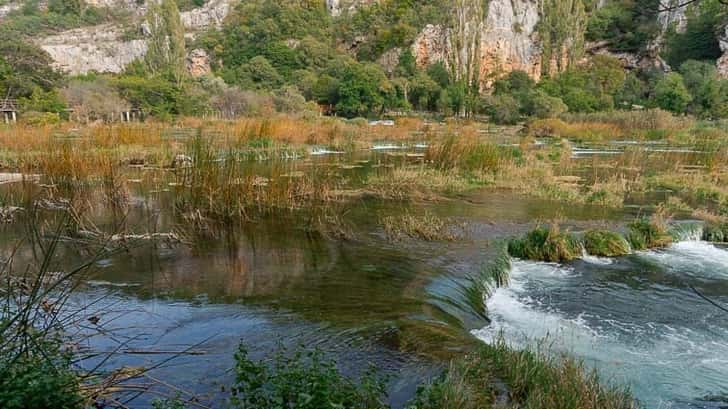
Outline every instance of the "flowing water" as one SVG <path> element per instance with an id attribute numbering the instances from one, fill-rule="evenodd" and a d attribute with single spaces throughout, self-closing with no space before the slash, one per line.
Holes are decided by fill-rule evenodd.
<path id="1" fill-rule="evenodd" d="M 536 341 L 546 342 L 556 350 L 570 352 L 598 368 L 609 382 L 629 386 L 647 408 L 723 408 L 728 401 L 726 380 L 728 375 L 728 315 L 696 295 L 691 287 L 718 303 L 728 302 L 728 249 L 698 241 L 682 241 L 664 250 L 640 252 L 629 256 L 610 260 L 591 257 L 566 265 L 518 261 L 513 264 L 511 287 L 500 289 L 487 303 L 493 324 L 473 332 L 480 340 L 489 341 L 500 336 L 523 347 L 534 347 Z"/>
<path id="2" fill-rule="evenodd" d="M 500 289 L 486 302 L 491 323 L 461 297 L 456 285 L 495 257 L 497 241 L 528 231 L 536 220 L 562 219 L 564 228 L 617 227 L 634 218 L 634 213 L 550 202 L 490 191 L 440 203 L 405 205 L 363 199 L 346 211 L 356 228 L 355 240 L 334 240 L 295 227 L 285 218 L 266 219 L 238 226 L 227 226 L 208 236 L 195 237 L 189 245 L 144 245 L 96 262 L 97 272 L 73 299 L 75 306 L 85 307 L 99 318 L 105 332 L 85 328 L 91 336 L 83 342 L 83 353 L 113 352 L 107 361 L 103 355 L 83 361 L 84 367 L 159 366 L 150 375 L 200 395 L 217 406 L 224 401 L 233 378 L 233 355 L 242 340 L 255 358 L 262 358 L 281 345 L 318 347 L 341 364 L 345 373 L 356 375 L 372 363 L 391 377 L 389 389 L 395 409 L 412 397 L 418 384 L 437 374 L 449 359 L 459 356 L 467 347 L 469 331 L 487 343 L 500 335 L 522 348 L 545 342 L 557 350 L 569 351 L 600 370 L 607 382 L 629 385 L 646 408 L 720 408 L 728 404 L 728 316 L 696 295 L 691 286 L 716 302 L 728 302 L 728 249 L 695 240 L 684 240 L 665 250 L 642 252 L 612 260 L 588 256 L 567 265 L 514 261 L 510 287 Z M 455 218 L 468 232 L 465 240 L 450 242 L 388 241 L 377 222 L 380 217 L 425 209 L 440 216 Z M 123 216 L 126 226 L 143 225 L 153 216 L 157 232 L 178 228 L 168 180 L 143 173 L 127 175 L 129 180 L 141 180 L 131 191 L 131 211 Z M 372 169 L 405 160 L 419 162 L 422 146 L 389 146 L 383 142 L 362 158 L 318 148 L 313 161 L 335 167 L 355 185 Z M 84 246 L 73 242 L 62 245 L 57 269 L 63 270 L 89 256 Z M 0 245 L 7 253 L 24 234 L 23 226 L 7 225 L 0 234 Z M 111 227 L 119 221 L 106 210 L 96 210 L 99 227 Z M 34 254 L 23 247 L 16 255 L 16 265 L 29 261 Z M 150 398 L 134 399 L 131 406 L 145 406 Z M 265 173 L 266 164 L 256 164 L 258 172 Z M 600 157 L 599 151 L 576 155 Z M 596 166 L 586 166 L 585 178 Z"/>

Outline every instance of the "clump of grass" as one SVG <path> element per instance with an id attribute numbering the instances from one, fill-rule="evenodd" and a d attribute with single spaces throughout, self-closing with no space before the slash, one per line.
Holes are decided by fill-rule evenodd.
<path id="1" fill-rule="evenodd" d="M 551 354 L 547 348 L 541 348 L 522 350 L 514 350 L 501 338 L 491 345 L 482 346 L 470 359 L 487 363 L 496 378 L 503 380 L 508 386 L 510 397 L 516 407 L 527 408 L 558 409 L 630 409 L 638 407 L 629 390 L 603 386 L 600 378 L 595 371 L 587 369 L 582 362 L 567 356 Z"/>
<path id="2" fill-rule="evenodd" d="M 585 249 L 587 253 L 595 256 L 606 257 L 613 257 L 625 255 L 630 252 L 630 246 L 627 240 L 619 233 L 603 230 L 590 230 L 584 234 L 583 240 Z"/>
<path id="3" fill-rule="evenodd" d="M 430 145 L 425 159 L 437 169 L 444 171 L 458 170 L 469 173 L 480 172 L 495 172 L 503 165 L 521 158 L 522 153 L 519 147 L 504 147 L 489 143 L 480 143 L 473 139 L 459 138 L 451 135 L 442 142 Z"/>
<path id="4" fill-rule="evenodd" d="M 728 223 L 712 223 L 706 225 L 703 230 L 702 239 L 706 241 L 722 243 L 723 242 L 728 242 Z"/>
<path id="5" fill-rule="evenodd" d="M 388 239 L 396 241 L 406 237 L 428 241 L 452 241 L 457 239 L 456 228 L 456 223 L 449 219 L 441 218 L 426 210 L 422 215 L 416 215 L 408 212 L 401 215 L 383 217 L 380 222 Z"/>
<path id="6" fill-rule="evenodd" d="M 582 252 L 582 246 L 574 235 L 568 232 L 562 232 L 558 226 L 554 224 L 548 229 L 541 227 L 536 228 L 528 233 L 522 238 L 518 239 L 512 239 L 508 244 L 508 251 L 511 256 L 519 258 L 538 261 L 555 262 L 562 262 L 574 260 L 581 256 Z"/>
<path id="7" fill-rule="evenodd" d="M 454 171 L 442 171 L 421 166 L 416 167 L 403 167 L 383 172 L 369 177 L 367 185 L 373 194 L 384 199 L 407 201 L 413 199 L 426 200 L 437 200 L 443 195 L 461 193 L 473 187 L 472 183 Z"/>
<path id="8" fill-rule="evenodd" d="M 629 224 L 629 232 L 627 238 L 632 248 L 636 250 L 642 250 L 654 248 L 663 248 L 669 246 L 673 241 L 673 237 L 670 235 L 666 224 L 661 221 L 659 217 L 653 217 L 651 218 L 641 218 Z"/>

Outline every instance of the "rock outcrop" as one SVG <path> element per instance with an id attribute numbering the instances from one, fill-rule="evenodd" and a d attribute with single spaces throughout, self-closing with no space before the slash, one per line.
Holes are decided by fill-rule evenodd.
<path id="1" fill-rule="evenodd" d="M 491 0 L 488 6 L 488 11 L 480 36 L 479 65 L 481 85 L 488 86 L 495 78 L 514 70 L 523 70 L 535 79 L 539 79 L 541 74 L 541 55 L 536 28 L 539 20 L 539 4 L 537 0 Z M 438 62 L 443 62 L 449 66 L 448 56 L 451 51 L 448 30 L 439 25 L 428 25 L 417 37 L 412 47 L 418 66 L 425 66 Z"/>
<path id="2" fill-rule="evenodd" d="M 326 0 L 326 5 L 327 9 L 331 15 L 335 17 L 340 16 L 344 12 L 350 12 L 355 10 L 360 7 L 372 4 L 379 0 Z"/>
<path id="3" fill-rule="evenodd" d="M 83 74 L 93 71 L 100 72 L 119 73 L 130 63 L 146 54 L 147 46 L 143 31 L 140 27 L 138 32 L 132 32 L 127 28 L 110 24 L 74 29 L 36 40 L 37 44 L 50 55 L 59 69 L 72 74 Z M 193 37 L 195 33 L 212 26 L 220 26 L 237 0 L 210 0 L 203 6 L 180 14 L 188 37 Z M 106 7 L 116 7 L 134 9 L 137 15 L 143 16 L 146 9 L 144 5 L 139 6 L 136 0 L 89 0 L 90 4 Z M 206 68 L 199 57 L 199 54 L 189 56 L 196 62 L 191 65 L 197 73 L 209 69 L 209 63 Z"/>
<path id="4" fill-rule="evenodd" d="M 190 11 L 181 13 L 181 20 L 187 31 L 197 31 L 206 29 L 213 26 L 220 27 L 224 20 L 231 10 L 235 1 L 231 0 L 209 0 L 204 6 Z"/>
<path id="5" fill-rule="evenodd" d="M 728 24 L 724 30 L 723 34 L 719 37 L 719 43 L 720 47 L 723 52 L 722 56 L 717 62 L 717 68 L 720 75 L 724 78 L 728 79 Z"/>
<path id="6" fill-rule="evenodd" d="M 186 67 L 189 73 L 194 77 L 198 77 L 206 75 L 210 73 L 211 69 L 209 61 L 209 57 L 206 51 L 202 49 L 195 49 L 190 51 L 186 59 Z"/>
<path id="7" fill-rule="evenodd" d="M 124 32 L 118 27 L 106 24 L 87 28 L 71 30 L 52 36 L 40 39 L 40 46 L 52 57 L 58 69 L 75 74 L 84 74 L 91 71 L 119 73 L 129 64 L 136 59 L 145 55 L 148 46 L 144 39 L 138 39 L 124 40 Z"/>
<path id="8" fill-rule="evenodd" d="M 7 4 L 0 6 L 0 21 L 8 14 L 20 8 L 21 4 L 17 2 L 12 2 Z"/>

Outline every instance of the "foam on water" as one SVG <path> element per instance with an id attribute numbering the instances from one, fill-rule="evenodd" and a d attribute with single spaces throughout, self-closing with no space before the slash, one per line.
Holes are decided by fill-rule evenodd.
<path id="1" fill-rule="evenodd" d="M 586 252 L 586 250 L 583 250 L 581 259 L 585 262 L 592 264 L 601 265 L 609 265 L 614 262 L 614 258 L 604 257 L 600 257 L 591 255 Z"/>
<path id="2" fill-rule="evenodd" d="M 654 250 L 637 253 L 641 256 L 655 261 L 665 266 L 670 271 L 685 273 L 698 277 L 711 278 L 728 278 L 728 249 L 718 247 L 710 243 L 702 241 L 681 241 L 663 250 Z"/>

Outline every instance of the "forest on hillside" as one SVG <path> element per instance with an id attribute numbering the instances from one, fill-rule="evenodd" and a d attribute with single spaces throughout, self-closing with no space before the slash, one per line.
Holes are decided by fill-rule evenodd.
<path id="1" fill-rule="evenodd" d="M 0 90 L 5 98 L 18 99 L 26 121 L 43 123 L 63 120 L 70 108 L 88 120 L 106 120 L 110 113 L 139 108 L 146 115 L 162 119 L 201 115 L 212 110 L 233 117 L 274 112 L 317 114 L 321 110 L 344 117 L 378 117 L 390 112 L 418 112 L 452 116 L 486 115 L 498 123 L 516 123 L 527 117 L 553 117 L 568 112 L 578 113 L 622 109 L 658 108 L 708 119 L 728 117 L 728 81 L 716 71 L 716 61 L 722 54 L 719 41 L 728 23 L 728 7 L 719 0 L 703 0 L 684 5 L 685 21 L 682 27 L 660 25 L 660 16 L 670 7 L 658 1 L 611 0 L 599 8 L 592 0 L 543 0 L 537 28 L 542 55 L 542 75 L 538 82 L 522 71 L 503 72 L 485 79 L 473 74 L 480 71 L 477 49 L 468 61 L 446 60 L 419 67 L 411 45 L 427 24 L 442 26 L 457 34 L 459 11 L 484 23 L 489 1 L 475 0 L 442 1 L 385 0 L 333 17 L 322 0 L 251 0 L 238 3 L 219 28 L 214 26 L 192 38 L 185 35 L 179 12 L 204 5 L 204 0 L 166 0 L 150 5 L 140 24 L 126 11 L 92 6 L 81 0 L 49 0 L 46 5 L 36 0 L 26 0 L 0 22 L 0 36 L 11 40 L 0 43 Z M 74 76 L 55 70 L 49 56 L 32 41 L 37 36 L 107 22 L 127 24 L 130 37 L 138 36 L 142 24 L 149 51 L 119 74 L 92 73 Z M 188 50 L 203 49 L 209 56 L 211 73 L 192 78 L 184 67 Z M 480 38 L 463 30 L 459 37 L 451 33 L 451 48 L 467 52 Z M 667 64 L 627 68 L 618 57 L 626 54 L 643 58 L 649 56 Z M 597 43 L 608 52 L 593 54 L 587 47 Z M 383 56 L 396 51 L 394 63 L 382 64 Z"/>

